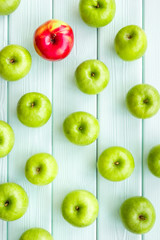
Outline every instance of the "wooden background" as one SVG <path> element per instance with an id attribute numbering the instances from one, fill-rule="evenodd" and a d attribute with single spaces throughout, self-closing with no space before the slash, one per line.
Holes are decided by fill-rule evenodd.
<path id="1" fill-rule="evenodd" d="M 78 10 L 78 0 L 22 0 L 19 9 L 9 16 L 0 16 L 0 47 L 2 48 L 8 44 L 18 44 L 27 48 L 31 53 L 33 60 L 31 72 L 23 80 L 8 83 L 0 78 L 0 119 L 7 121 L 14 129 L 16 140 L 12 152 L 5 158 L 0 160 L 0 182 L 12 181 L 21 184 L 28 193 L 30 201 L 28 210 L 24 217 L 17 221 L 7 223 L 0 220 L 0 240 L 17 240 L 24 231 L 32 227 L 42 227 L 51 232 L 56 240 L 141 240 L 159 240 L 160 204 L 160 180 L 152 175 L 147 168 L 146 159 L 151 147 L 160 143 L 160 129 L 159 125 L 160 113 L 148 120 L 143 121 L 136 119 L 129 114 L 125 105 L 125 96 L 129 89 L 136 84 L 144 82 L 151 84 L 160 90 L 160 58 L 159 43 L 160 33 L 159 28 L 160 16 L 159 12 L 160 6 L 160 0 L 116 0 L 117 8 L 116 15 L 112 23 L 105 27 L 100 29 L 91 28 L 84 24 L 80 18 Z M 35 53 L 32 41 L 34 31 L 40 24 L 52 18 L 62 20 L 71 25 L 75 34 L 75 44 L 72 52 L 67 59 L 53 64 L 42 59 Z M 87 189 L 97 196 L 100 206 L 99 219 L 89 227 L 81 229 L 73 227 L 63 220 L 60 209 L 62 201 L 66 194 L 74 189 Z M 152 231 L 144 236 L 132 234 L 125 230 L 119 219 L 119 207 L 126 198 L 137 195 L 143 195 L 151 200 L 156 209 L 157 221 Z M 116 145 L 126 147 L 134 156 L 136 167 L 134 173 L 128 180 L 118 183 L 112 183 L 102 178 L 96 171 L 96 162 L 98 157 L 105 148 Z M 86 111 L 98 117 L 101 129 L 99 140 L 91 145 L 84 147 L 79 147 L 72 144 L 65 138 L 62 129 L 63 121 L 67 115 L 78 110 Z M 37 129 L 26 128 L 18 120 L 16 114 L 16 106 L 19 99 L 22 95 L 32 91 L 41 92 L 49 97 L 53 105 L 53 116 L 46 125 Z M 104 92 L 97 96 L 88 96 L 80 92 L 74 84 L 74 72 L 77 66 L 84 60 L 97 58 L 103 61 L 109 68 L 111 75 L 110 83 Z M 113 46 L 114 38 L 119 29 L 130 24 L 136 24 L 144 28 L 148 37 L 148 49 L 144 58 L 133 62 L 124 62 L 115 55 Z M 52 153 L 59 165 L 59 173 L 54 183 L 44 187 L 37 187 L 26 181 L 24 174 L 24 168 L 27 159 L 34 154 L 41 152 Z"/>

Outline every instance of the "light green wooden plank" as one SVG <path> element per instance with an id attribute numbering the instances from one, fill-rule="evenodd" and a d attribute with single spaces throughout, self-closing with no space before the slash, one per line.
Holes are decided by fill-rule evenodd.
<path id="1" fill-rule="evenodd" d="M 92 145 L 84 147 L 79 147 L 72 144 L 66 139 L 63 133 L 62 126 L 64 119 L 71 113 L 77 111 L 86 111 L 91 113 L 96 116 L 96 96 L 88 96 L 80 92 L 77 88 L 74 81 L 74 72 L 79 64 L 86 59 L 95 58 L 97 50 L 96 45 L 96 30 L 85 25 L 80 18 L 78 10 L 78 1 L 72 0 L 68 1 L 60 0 L 56 0 L 54 6 L 54 17 L 57 19 L 63 20 L 72 26 L 75 36 L 75 46 L 70 56 L 65 61 L 54 63 L 54 140 L 54 153 L 59 165 L 59 176 L 54 184 L 53 199 L 54 204 L 53 211 L 53 230 L 55 239 L 75 240 L 74 239 L 80 240 L 85 239 L 90 240 L 96 239 L 96 225 L 95 223 L 91 226 L 81 229 L 73 227 L 64 220 L 61 214 L 61 204 L 66 194 L 75 189 L 84 189 L 88 190 L 94 194 L 96 194 L 96 145 L 94 142 Z"/>
<path id="2" fill-rule="evenodd" d="M 154 227 L 148 234 L 144 235 L 144 240 L 152 239 L 159 240 L 159 233 L 160 211 L 159 203 L 160 199 L 160 180 L 152 175 L 148 170 L 147 161 L 148 154 L 151 148 L 156 145 L 160 144 L 160 128 L 159 124 L 160 118 L 160 111 L 157 115 L 150 119 L 144 120 L 143 139 L 143 164 L 144 166 L 143 171 L 144 175 L 143 180 L 143 188 L 144 196 L 148 198 L 153 204 L 155 208 L 157 217 L 156 222 Z M 144 58 L 144 69 L 143 71 L 144 83 L 150 84 L 156 88 L 160 91 L 160 80 L 159 82 L 160 69 L 159 67 L 160 63 L 159 40 L 160 34 L 158 25 L 160 20 L 159 10 L 160 6 L 160 2 L 156 0 L 152 2 L 148 0 L 143 1 L 144 23 L 144 27 L 147 35 L 148 41 L 148 48 L 146 54 Z"/>
<path id="3" fill-rule="evenodd" d="M 9 42 L 12 44 L 19 44 L 27 48 L 31 53 L 33 59 L 33 63 L 31 71 L 27 77 L 17 82 L 9 84 L 9 122 L 14 127 L 16 140 L 15 143 L 15 147 L 10 156 L 9 169 L 9 180 L 18 183 L 24 187 L 28 194 L 30 201 L 29 208 L 25 216 L 19 220 L 9 223 L 8 234 L 9 239 L 18 240 L 23 231 L 31 227 L 42 227 L 51 232 L 51 185 L 43 187 L 36 187 L 29 183 L 25 178 L 24 173 L 24 169 L 26 161 L 30 156 L 36 153 L 43 152 L 52 153 L 52 147 L 51 141 L 52 137 L 52 122 L 51 120 L 43 127 L 35 129 L 24 127 L 18 120 L 16 114 L 16 106 L 20 97 L 25 93 L 33 91 L 40 92 L 48 96 L 52 101 L 52 64 L 41 59 L 35 52 L 33 46 L 33 33 L 38 26 L 52 17 L 52 1 L 50 0 L 45 1 L 41 0 L 23 0 L 20 5 L 17 11 L 10 16 L 9 21 Z"/>
<path id="4" fill-rule="evenodd" d="M 2 79 L 0 79 L 0 120 L 7 121 L 7 82 Z M 0 49 L 2 49 L 7 43 L 7 34 L 8 30 L 7 25 L 7 16 L 0 16 Z M 5 157 L 0 159 L 0 183 L 3 183 L 7 181 L 7 157 Z M 0 239 L 5 240 L 7 240 L 7 223 L 1 220 L 0 221 Z"/>
<path id="5" fill-rule="evenodd" d="M 107 148 L 111 146 L 121 146 L 127 148 L 134 156 L 136 168 L 132 176 L 126 181 L 114 183 L 104 179 L 99 174 L 98 190 L 100 209 L 98 224 L 98 239 L 103 240 L 107 239 L 122 240 L 140 240 L 141 236 L 132 234 L 125 230 L 121 223 L 119 215 L 119 207 L 126 198 L 137 195 L 141 195 L 141 147 L 142 143 L 141 138 L 141 121 L 134 118 L 127 111 L 125 104 L 125 98 L 129 89 L 136 84 L 141 83 L 142 79 L 142 60 L 127 63 L 118 58 L 114 50 L 114 39 L 118 31 L 123 27 L 130 24 L 142 25 L 142 6 L 141 1 L 137 0 L 133 1 L 123 0 L 119 1 L 117 0 L 117 9 L 114 21 L 108 26 L 99 30 L 99 59 L 103 61 L 109 68 L 111 75 L 110 83 L 105 91 L 99 95 L 99 119 L 102 131 L 99 139 L 98 150 L 98 156 Z"/>

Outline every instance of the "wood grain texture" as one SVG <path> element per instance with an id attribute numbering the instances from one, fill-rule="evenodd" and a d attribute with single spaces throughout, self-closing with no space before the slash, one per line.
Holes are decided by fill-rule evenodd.
<path id="1" fill-rule="evenodd" d="M 160 180 L 151 174 L 148 168 L 147 163 L 147 159 L 149 152 L 151 148 L 159 144 L 160 144 L 160 127 L 159 123 L 160 119 L 160 112 L 151 119 L 144 120 L 143 125 L 143 167 L 144 165 L 143 174 L 143 188 L 144 196 L 148 198 L 153 204 L 155 208 L 157 217 L 156 222 L 154 227 L 148 234 L 144 235 L 144 240 L 152 239 L 159 240 L 159 233 L 160 211 L 159 203 L 160 195 Z M 144 15 L 144 27 L 147 35 L 148 41 L 148 48 L 146 54 L 144 58 L 144 68 L 143 72 L 144 78 L 144 82 L 153 86 L 160 92 L 160 82 L 159 78 L 160 74 L 160 66 L 159 68 L 160 62 L 159 41 L 160 35 L 159 26 L 160 16 L 157 10 L 160 6 L 160 1 L 153 1 L 152 4 L 149 0 L 145 0 L 143 5 Z"/>
<path id="2" fill-rule="evenodd" d="M 9 163 L 7 171 L 7 157 L 0 160 L 0 182 L 7 182 L 7 172 L 9 180 L 18 183 L 23 186 L 29 195 L 30 203 L 27 213 L 23 218 L 17 221 L 8 223 L 0 221 L 0 240 L 18 240 L 23 231 L 31 227 L 42 227 L 53 233 L 54 239 L 64 240 L 95 240 L 131 240 L 150 239 L 159 240 L 159 224 L 160 220 L 159 195 L 160 181 L 149 172 L 147 165 L 147 157 L 150 149 L 160 143 L 159 132 L 159 113 L 154 117 L 143 122 L 131 116 L 125 105 L 125 96 L 131 87 L 143 81 L 154 86 L 160 91 L 159 71 L 160 57 L 158 40 L 160 33 L 158 29 L 159 11 L 160 4 L 158 0 L 152 2 L 148 0 L 116 0 L 117 8 L 115 19 L 111 24 L 98 30 L 90 27 L 83 23 L 79 15 L 78 6 L 78 0 L 22 0 L 20 6 L 9 18 L 0 16 L 0 47 L 5 47 L 9 36 L 9 43 L 22 45 L 30 51 L 33 61 L 32 69 L 28 76 L 18 82 L 8 83 L 0 78 L 0 119 L 7 121 L 7 114 L 9 123 L 13 128 L 16 139 L 15 146 L 8 158 Z M 69 57 L 62 61 L 53 64 L 43 60 L 35 53 L 32 41 L 34 30 L 42 23 L 52 18 L 64 20 L 73 28 L 75 35 L 75 44 L 72 52 Z M 75 189 L 86 189 L 99 197 L 100 211 L 98 221 L 89 227 L 82 229 L 72 227 L 63 218 L 61 212 L 61 204 L 66 194 Z M 151 232 L 143 236 L 132 234 L 125 230 L 120 221 L 119 214 L 119 207 L 126 198 L 142 194 L 151 200 L 156 209 L 157 219 L 155 226 Z M 124 147 L 131 151 L 135 160 L 135 170 L 133 174 L 128 180 L 118 183 L 109 182 L 100 176 L 96 179 L 96 159 L 106 148 L 117 145 Z M 40 92 L 47 95 L 53 104 L 53 116 L 45 126 L 38 129 L 27 128 L 18 121 L 16 114 L 16 106 L 19 99 L 23 94 L 33 91 Z M 62 128 L 64 119 L 71 113 L 76 111 L 85 111 L 99 117 L 101 132 L 98 142 L 86 147 L 79 147 L 72 144 L 65 138 Z M 143 70 L 142 66 L 142 59 L 132 62 L 123 62 L 115 53 L 113 44 L 116 33 L 123 27 L 130 24 L 136 24 L 142 27 L 142 19 L 144 19 L 145 30 L 148 38 L 148 49 L 144 59 Z M 111 77 L 108 87 L 98 97 L 85 95 L 77 89 L 74 79 L 74 72 L 80 63 L 88 59 L 96 59 L 97 57 L 107 65 L 110 71 Z M 31 184 L 25 179 L 24 172 L 25 163 L 30 156 L 40 152 L 52 153 L 59 165 L 59 173 L 53 184 L 53 192 L 52 185 L 44 187 L 37 187 Z"/>
<path id="3" fill-rule="evenodd" d="M 43 187 L 37 187 L 28 182 L 25 177 L 24 172 L 25 163 L 29 157 L 36 153 L 43 152 L 52 153 L 52 119 L 43 127 L 34 129 L 26 127 L 20 123 L 16 115 L 16 106 L 18 101 L 23 94 L 34 91 L 44 93 L 52 102 L 52 64 L 41 59 L 35 52 L 32 41 L 33 41 L 33 33 L 38 26 L 52 17 L 52 0 L 43 1 L 45 0 L 22 0 L 19 8 L 9 18 L 9 44 L 18 44 L 27 48 L 31 53 L 33 62 L 31 72 L 23 79 L 17 82 L 9 83 L 9 122 L 12 126 L 15 132 L 16 141 L 15 142 L 15 147 L 10 155 L 9 162 L 9 181 L 18 183 L 24 187 L 28 194 L 30 204 L 27 212 L 24 217 L 14 222 L 10 222 L 8 225 L 8 239 L 18 240 L 22 232 L 31 227 L 42 227 L 51 232 L 51 185 Z"/>
<path id="4" fill-rule="evenodd" d="M 134 172 L 130 178 L 121 182 L 111 182 L 104 179 L 99 175 L 98 182 L 98 190 L 100 209 L 98 224 L 98 238 L 101 240 L 105 240 L 107 236 L 111 239 L 118 240 L 140 240 L 141 236 L 132 234 L 125 230 L 120 221 L 119 212 L 120 206 L 124 200 L 132 196 L 141 195 L 141 166 L 142 162 L 141 157 L 142 133 L 141 124 L 141 120 L 138 120 L 130 115 L 125 105 L 125 98 L 128 91 L 132 86 L 142 82 L 142 60 L 131 62 L 124 62 L 117 56 L 114 50 L 114 39 L 118 31 L 124 26 L 132 24 L 142 25 L 142 8 L 141 1 L 137 0 L 133 1 L 123 0 L 119 1 L 117 0 L 117 9 L 114 21 L 108 26 L 99 30 L 99 60 L 102 60 L 108 67 L 110 71 L 111 77 L 109 85 L 103 93 L 99 95 L 99 108 L 98 112 L 100 125 L 102 130 L 98 142 L 98 156 L 107 148 L 111 146 L 121 146 L 127 148 L 133 155 L 135 162 L 135 168 Z"/>
<path id="5" fill-rule="evenodd" d="M 0 80 L 0 120 L 2 120 L 7 122 L 7 82 L 1 79 Z M 0 49 L 7 45 L 7 33 L 8 35 L 7 26 L 7 19 L 6 15 L 5 17 L 0 16 Z M 7 181 L 7 157 L 3 157 L 5 158 L 0 159 L 0 183 L 3 183 Z M 7 223 L 1 220 L 0 221 L 0 239 L 5 240 L 6 240 L 7 234 Z"/>
<path id="6" fill-rule="evenodd" d="M 62 20 L 70 24 L 73 29 L 75 36 L 75 43 L 74 48 L 70 56 L 64 61 L 55 63 L 53 72 L 54 84 L 54 139 L 53 143 L 54 151 L 54 155 L 58 162 L 59 166 L 59 174 L 53 188 L 53 200 L 54 204 L 53 211 L 53 228 L 54 238 L 57 239 L 74 240 L 75 239 L 79 240 L 84 239 L 90 240 L 96 239 L 96 223 L 86 228 L 81 229 L 73 227 L 64 220 L 61 213 L 61 204 L 66 194 L 73 190 L 80 189 L 84 189 L 96 194 L 96 142 L 86 147 L 80 147 L 72 144 L 66 139 L 63 133 L 62 127 L 64 119 L 72 112 L 81 111 L 86 111 L 96 116 L 96 97 L 86 95 L 79 91 L 75 84 L 74 75 L 76 68 L 80 63 L 88 59 L 95 59 L 97 52 L 97 42 L 96 29 L 91 28 L 84 24 L 80 18 L 78 8 L 78 0 L 72 0 L 68 1 L 60 0 L 58 1 L 54 1 L 54 18 Z"/>

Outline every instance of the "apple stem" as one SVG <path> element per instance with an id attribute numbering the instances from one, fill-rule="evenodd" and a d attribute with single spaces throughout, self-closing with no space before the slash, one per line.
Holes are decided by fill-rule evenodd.
<path id="1" fill-rule="evenodd" d="M 91 76 L 94 77 L 95 75 L 95 73 L 91 73 Z"/>
<path id="2" fill-rule="evenodd" d="M 120 165 L 120 162 L 116 161 L 114 164 L 116 165 Z"/>
<path id="3" fill-rule="evenodd" d="M 79 208 L 77 205 L 75 208 L 78 212 Z"/>
<path id="4" fill-rule="evenodd" d="M 39 173 L 40 172 L 40 168 L 36 168 L 37 173 Z"/>
<path id="5" fill-rule="evenodd" d="M 142 102 L 147 103 L 150 101 L 147 99 L 146 99 Z"/>
<path id="6" fill-rule="evenodd" d="M 53 34 L 51 38 L 51 43 L 53 43 L 54 45 L 55 41 L 56 34 Z"/>
<path id="7" fill-rule="evenodd" d="M 10 62 L 12 64 L 16 61 L 13 59 L 11 59 Z"/>
<path id="8" fill-rule="evenodd" d="M 31 104 L 32 109 L 35 105 L 34 101 L 32 104 L 31 102 Z"/>
<path id="9" fill-rule="evenodd" d="M 80 127 L 79 126 L 79 130 L 82 130 L 84 128 Z"/>
<path id="10" fill-rule="evenodd" d="M 132 37 L 131 35 L 127 35 L 127 37 L 129 40 L 133 38 Z"/>
<path id="11" fill-rule="evenodd" d="M 96 8 L 100 8 L 100 6 L 98 2 Z"/>
<path id="12" fill-rule="evenodd" d="M 139 219 L 144 221 L 145 220 L 147 219 L 142 215 L 141 216 L 140 214 Z"/>
<path id="13" fill-rule="evenodd" d="M 9 204 L 9 201 L 6 201 L 4 205 L 6 208 Z"/>

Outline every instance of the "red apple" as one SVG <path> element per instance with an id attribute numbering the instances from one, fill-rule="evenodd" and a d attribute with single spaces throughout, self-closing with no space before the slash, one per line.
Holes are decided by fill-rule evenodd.
<path id="1" fill-rule="evenodd" d="M 64 22 L 57 20 L 50 20 L 38 27 L 34 34 L 34 46 L 37 53 L 42 57 L 47 60 L 54 61 L 61 60 L 68 56 L 71 51 L 73 47 L 74 41 L 74 36 L 72 28 L 67 24 Z"/>

